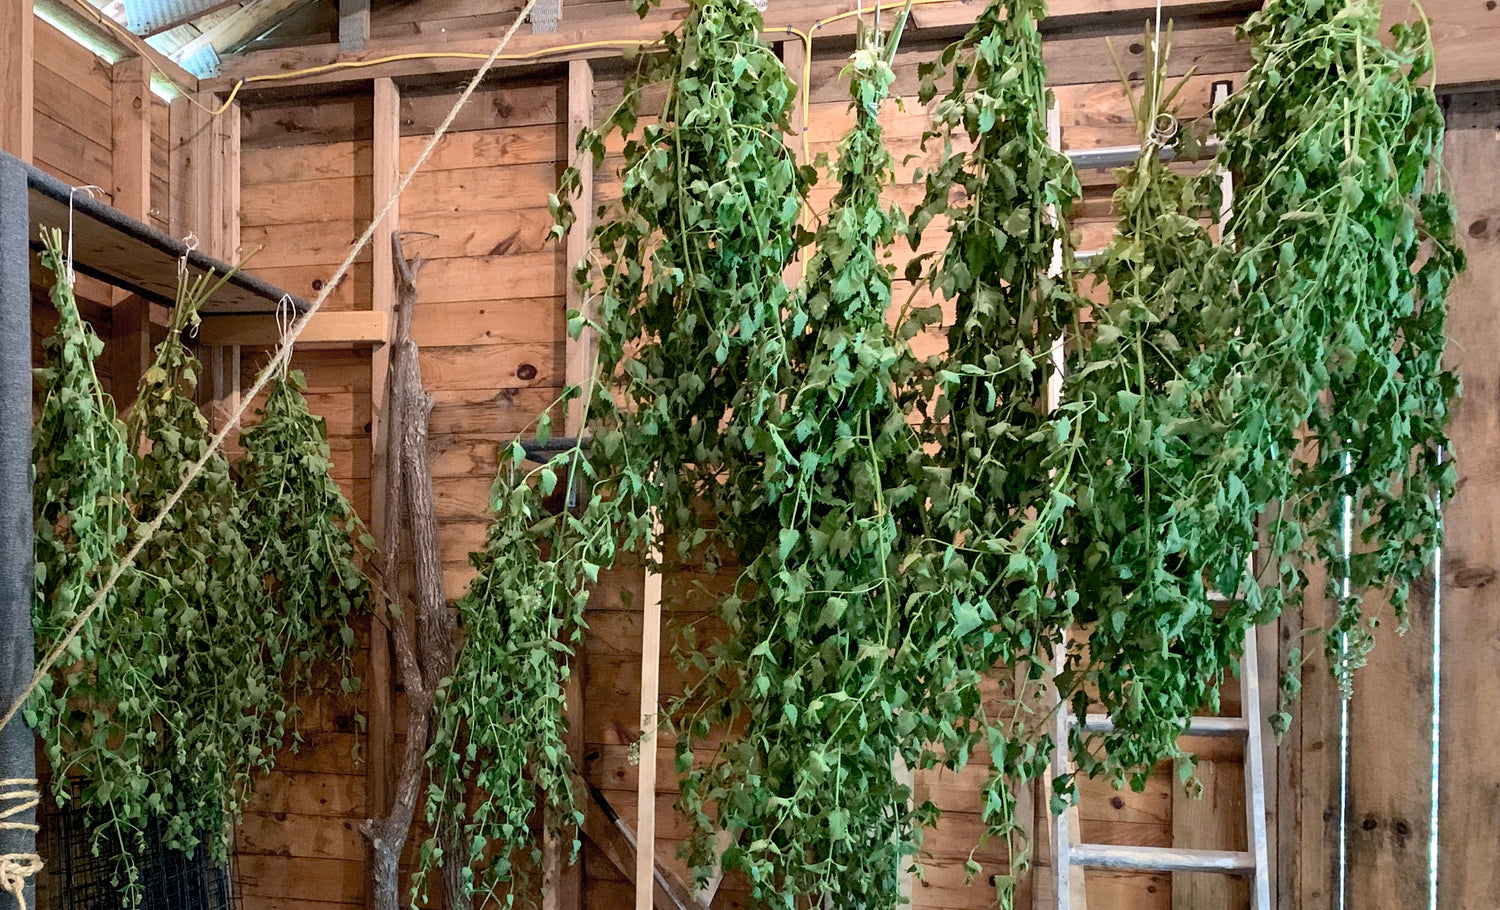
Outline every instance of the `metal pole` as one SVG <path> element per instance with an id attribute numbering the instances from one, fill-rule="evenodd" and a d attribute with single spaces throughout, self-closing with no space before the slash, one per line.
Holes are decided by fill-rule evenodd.
<path id="1" fill-rule="evenodd" d="M 10 706 L 29 684 L 34 665 L 31 611 L 33 576 L 33 509 L 31 489 L 31 359 L 28 180 L 25 165 L 9 155 L 0 156 L 0 705 Z M 35 741 L 33 733 L 18 716 L 0 730 L 0 781 L 31 782 L 27 784 L 0 785 L 0 794 L 36 788 Z M 34 807 L 6 818 L 0 828 L 0 857 L 29 855 L 35 852 Z M 0 910 L 17 908 L 15 897 L 0 890 Z M 26 905 L 33 905 L 34 881 L 26 886 Z M 17 804 L 13 799 L 0 806 L 0 813 Z"/>

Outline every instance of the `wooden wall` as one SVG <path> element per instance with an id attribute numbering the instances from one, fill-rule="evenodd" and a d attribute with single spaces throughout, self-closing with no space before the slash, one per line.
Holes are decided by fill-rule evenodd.
<path id="1" fill-rule="evenodd" d="M 1451 507 L 1440 611 L 1433 587 L 1414 599 L 1413 629 L 1404 639 L 1385 633 L 1349 707 L 1348 906 L 1382 910 L 1425 905 L 1433 635 L 1442 620 L 1441 907 L 1488 908 L 1500 903 L 1491 848 L 1500 838 L 1491 806 L 1500 795 L 1499 742 L 1487 708 L 1500 694 L 1493 656 L 1497 610 L 1486 594 L 1495 572 L 1491 457 L 1499 431 L 1491 398 L 1500 386 L 1484 343 L 1500 293 L 1500 204 L 1493 192 L 1500 116 L 1493 93 L 1452 98 L 1448 157 L 1472 268 L 1454 295 L 1454 360 L 1465 372 L 1466 392 L 1453 429 L 1462 487 Z M 544 204 L 568 150 L 566 74 L 545 68 L 492 81 L 475 97 L 401 202 L 407 254 L 424 258 L 414 332 L 432 397 L 431 451 L 447 597 L 457 598 L 473 573 L 466 556 L 482 542 L 496 450 L 553 402 L 564 384 L 565 256 L 542 239 L 550 223 Z M 241 122 L 239 245 L 258 274 L 300 296 L 314 297 L 376 207 L 370 81 L 294 96 L 246 97 Z M 364 905 L 366 848 L 357 826 L 383 802 L 355 754 L 377 749 L 354 719 L 371 708 L 368 690 L 356 697 L 324 696 L 306 704 L 307 748 L 288 755 L 258 792 L 237 835 L 236 883 L 247 910 L 333 910 Z M 1279 906 L 1319 910 L 1336 905 L 1340 702 L 1316 664 L 1304 674 L 1304 699 L 1272 774 Z M 582 724 L 586 774 L 628 822 L 636 809 L 636 769 L 626 757 L 638 733 L 642 575 L 624 565 L 602 579 L 590 605 Z M 1242 763 L 1234 752 L 1210 752 L 1200 769 L 1206 799 L 1190 801 L 1163 768 L 1140 794 L 1085 782 L 1080 809 L 1085 840 L 1224 849 L 1242 847 Z M 111 186 L 115 70 L 38 21 L 34 124 L 37 163 L 70 182 Z M 1110 32 L 1133 73 L 1144 59 L 1133 18 L 1050 33 L 1046 50 L 1067 148 L 1129 144 L 1134 129 L 1102 40 Z M 344 344 L 299 349 L 294 365 L 307 374 L 311 407 L 328 419 L 337 477 L 366 518 L 373 506 L 371 429 L 377 415 L 369 347 Z M 974 766 L 961 775 L 923 775 L 916 788 L 945 811 L 923 854 L 924 880 L 913 887 L 916 908 L 989 907 L 989 876 L 1005 870 L 1008 857 L 991 845 L 975 855 L 985 869 L 977 882 L 964 883 L 963 863 L 982 831 L 974 795 L 986 769 Z M 1086 877 L 1090 905 L 1145 910 L 1247 907 L 1245 883 L 1209 877 L 1090 872 Z M 371 39 L 443 41 L 505 22 L 515 5 L 417 0 L 375 9 Z M 1193 17 L 1177 31 L 1174 73 L 1197 67 L 1184 96 L 1190 111 L 1206 108 L 1211 83 L 1243 73 L 1249 55 L 1233 38 L 1235 15 Z M 884 116 L 899 172 L 888 198 L 908 207 L 919 197 L 913 171 L 932 160 L 915 147 L 928 117 L 915 100 L 915 63 L 940 47 L 913 39 L 903 51 L 897 87 L 909 104 Z M 820 36 L 813 53 L 808 143 L 813 154 L 832 151 L 849 120 L 839 75 L 849 39 Z M 401 87 L 399 158 L 405 168 L 456 94 L 455 77 L 413 75 Z M 713 628 L 705 610 L 723 579 L 690 564 L 665 579 L 668 625 Z M 168 106 L 152 98 L 148 218 L 164 228 L 170 207 Z M 1106 243 L 1112 224 L 1110 174 L 1091 171 L 1076 220 L 1082 250 Z M 629 907 L 632 886 L 591 846 L 586 846 L 584 907 Z M 687 829 L 672 811 L 671 740 L 662 740 L 657 783 L 658 853 L 682 873 L 674 851 Z M 330 310 L 367 310 L 376 305 L 374 257 L 367 251 L 328 301 Z M 1031 904 L 1050 906 L 1045 821 L 1037 812 Z M 618 15 L 617 3 L 567 1 L 563 27 Z M 619 71 L 599 61 L 595 112 L 619 95 Z M 1267 635 L 1269 657 L 1285 657 L 1300 630 L 1286 621 Z M 662 701 L 681 692 L 686 682 L 669 656 L 663 663 Z M 596 176 L 601 201 L 618 197 L 614 158 Z M 257 372 L 265 351 L 245 348 L 238 367 L 243 385 Z M 107 327 L 110 298 L 96 293 L 90 314 Z M 718 906 L 740 907 L 744 891 L 729 881 Z M 942 346 L 937 333 L 918 339 L 924 353 Z M 209 365 L 226 383 L 235 365 Z M 824 207 L 832 191 L 820 187 L 812 201 Z M 405 706 L 396 691 L 396 730 Z"/>

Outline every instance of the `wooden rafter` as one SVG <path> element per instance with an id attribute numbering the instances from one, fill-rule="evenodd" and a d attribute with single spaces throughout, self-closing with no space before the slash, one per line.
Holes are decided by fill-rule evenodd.
<path id="1" fill-rule="evenodd" d="M 187 60 L 205 48 L 211 48 L 217 53 L 236 46 L 264 31 L 268 26 L 307 4 L 311 0 L 253 0 L 234 13 L 225 17 L 204 31 L 200 35 L 173 51 L 171 57 L 178 61 Z"/>

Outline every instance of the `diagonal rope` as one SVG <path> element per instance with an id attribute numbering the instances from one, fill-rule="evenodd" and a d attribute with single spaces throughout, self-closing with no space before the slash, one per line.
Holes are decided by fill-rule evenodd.
<path id="1" fill-rule="evenodd" d="M 527 0 L 514 21 L 476 72 L 383 207 L 375 216 L 302 317 L 283 338 L 275 354 L 262 370 L 239 404 L 153 519 L 138 530 L 136 543 L 115 566 L 101 588 L 90 603 L 79 615 L 64 637 L 42 660 L 26 688 L 0 719 L 1 730 L 13 719 L 108 595 L 145 546 L 159 530 L 165 519 L 217 452 L 230 432 L 237 427 L 255 399 L 290 358 L 295 344 L 309 323 L 350 269 L 355 259 L 371 240 L 377 228 L 391 211 L 416 174 L 427 161 L 461 110 L 498 59 L 537 1 Z"/>

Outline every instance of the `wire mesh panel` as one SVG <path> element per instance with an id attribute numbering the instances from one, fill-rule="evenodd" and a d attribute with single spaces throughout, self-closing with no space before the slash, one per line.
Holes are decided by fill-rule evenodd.
<path id="1" fill-rule="evenodd" d="M 50 897 L 37 910 L 115 910 L 124 910 L 125 902 L 114 882 L 122 849 L 137 849 L 137 845 L 102 844 L 98 856 L 94 854 L 92 833 L 84 812 L 73 804 L 46 812 L 43 824 L 48 860 L 43 874 L 51 879 L 38 893 Z M 229 870 L 213 865 L 202 843 L 191 853 L 169 848 L 163 843 L 161 825 L 154 821 L 146 832 L 141 854 L 136 857 L 141 876 L 142 907 L 152 910 L 230 910 L 235 906 Z"/>

